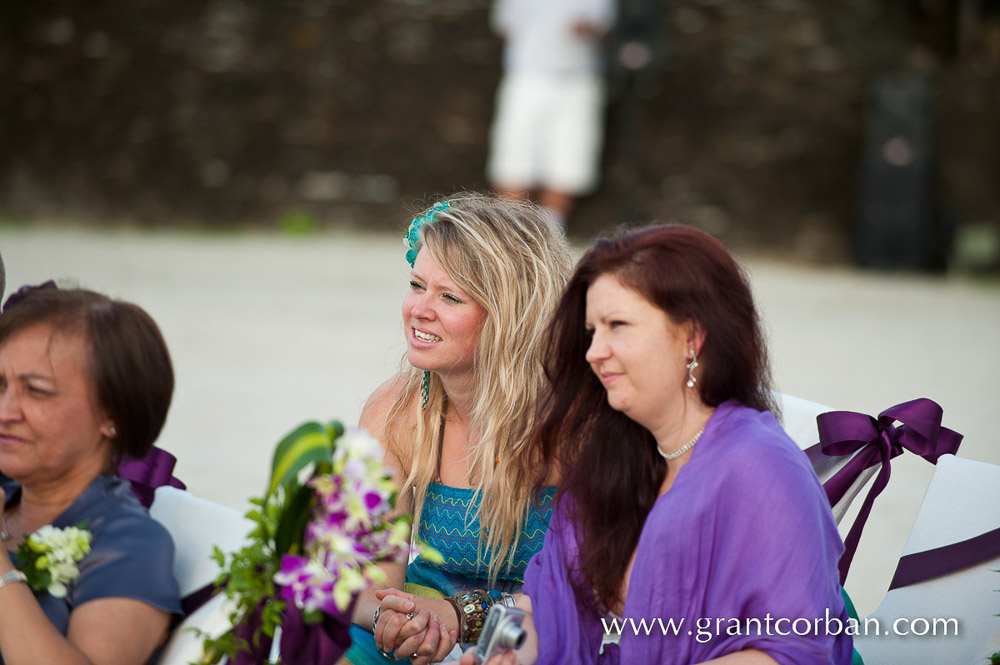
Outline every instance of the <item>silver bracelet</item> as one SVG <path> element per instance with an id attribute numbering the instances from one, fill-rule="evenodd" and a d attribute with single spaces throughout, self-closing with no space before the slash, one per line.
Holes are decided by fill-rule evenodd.
<path id="1" fill-rule="evenodd" d="M 510 593 L 502 592 L 501 595 L 501 600 L 503 605 L 508 608 L 512 608 L 516 607 L 516 600 L 514 596 Z"/>
<path id="2" fill-rule="evenodd" d="M 28 578 L 21 570 L 14 569 L 0 575 L 0 588 L 10 584 L 19 582 L 27 584 Z"/>

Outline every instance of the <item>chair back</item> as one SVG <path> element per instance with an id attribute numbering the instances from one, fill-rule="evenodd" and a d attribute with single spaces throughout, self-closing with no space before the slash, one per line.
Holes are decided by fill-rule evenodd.
<path id="1" fill-rule="evenodd" d="M 150 509 L 150 515 L 169 530 L 175 545 L 174 573 L 183 600 L 213 584 L 220 571 L 211 556 L 215 545 L 228 555 L 242 546 L 253 524 L 235 509 L 212 502 L 176 488 L 165 486 L 156 489 L 155 499 Z M 195 628 L 217 637 L 231 628 L 228 618 L 231 606 L 223 595 L 216 595 L 186 618 L 174 631 L 160 654 L 157 665 L 184 665 L 201 660 L 203 639 L 189 629 Z"/>
<path id="2" fill-rule="evenodd" d="M 891 589 L 874 613 L 862 623 L 861 632 L 855 639 L 855 647 L 867 663 L 882 665 L 908 665 L 914 663 L 947 663 L 957 665 L 982 665 L 988 655 L 1000 648 L 1000 576 L 1000 551 L 984 549 L 985 559 L 966 567 L 904 587 Z M 1000 528 L 1000 466 L 943 454 L 939 459 L 903 551 L 904 557 L 976 538 Z M 905 630 L 913 634 L 897 635 L 892 623 L 898 620 L 899 633 Z"/>

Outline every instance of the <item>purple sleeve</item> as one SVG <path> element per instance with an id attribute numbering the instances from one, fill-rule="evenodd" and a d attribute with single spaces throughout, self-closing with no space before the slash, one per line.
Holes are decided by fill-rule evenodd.
<path id="1" fill-rule="evenodd" d="M 590 665 L 599 661 L 604 665 L 616 665 L 617 650 L 613 650 L 603 658 L 599 657 L 603 628 L 599 616 L 585 610 L 578 604 L 567 570 L 567 561 L 576 555 L 575 538 L 570 525 L 564 514 L 565 501 L 561 501 L 553 516 L 542 550 L 531 559 L 526 570 L 523 590 L 531 599 L 534 625 L 539 638 L 538 665 Z"/>
<path id="2" fill-rule="evenodd" d="M 824 494 L 814 476 L 790 453 L 778 459 L 758 457 L 741 459 L 741 481 L 731 478 L 730 491 L 720 493 L 720 514 L 730 516 L 726 521 L 732 547 L 726 556 L 716 558 L 720 565 L 712 585 L 731 590 L 742 606 L 731 608 L 732 615 L 762 619 L 766 628 L 768 615 L 772 620 L 772 630 L 732 637 L 727 646 L 764 651 L 782 665 L 851 663 L 851 637 L 826 634 L 846 622 L 847 615 L 840 591 L 836 565 L 843 547 Z"/>

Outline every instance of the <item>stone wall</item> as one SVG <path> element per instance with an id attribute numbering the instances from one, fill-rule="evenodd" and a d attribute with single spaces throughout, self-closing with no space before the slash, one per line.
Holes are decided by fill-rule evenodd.
<path id="1" fill-rule="evenodd" d="M 359 227 L 399 228 L 411 211 L 436 194 L 483 187 L 487 132 L 499 70 L 499 45 L 488 30 L 488 0 L 215 0 L 47 1 L 12 0 L 0 8 L 0 65 L 5 83 L 0 94 L 0 213 L 9 218 L 49 217 L 146 224 L 276 224 L 293 219 Z M 959 219 L 999 224 L 1000 126 L 995 120 L 1000 94 L 998 66 L 985 50 L 959 63 L 946 56 L 934 15 L 919 20 L 868 0 L 674 0 L 639 18 L 632 28 L 653 41 L 653 63 L 636 74 L 614 66 L 602 187 L 581 202 L 571 225 L 583 235 L 623 222 L 666 217 L 700 224 L 730 242 L 836 261 L 845 258 L 858 187 L 866 86 L 875 74 L 904 67 L 932 77 L 937 111 L 942 198 Z"/>

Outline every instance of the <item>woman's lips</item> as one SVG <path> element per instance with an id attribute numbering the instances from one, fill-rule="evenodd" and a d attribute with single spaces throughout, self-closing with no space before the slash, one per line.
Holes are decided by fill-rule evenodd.
<path id="1" fill-rule="evenodd" d="M 622 376 L 622 373 L 612 372 L 608 372 L 606 373 L 601 373 L 600 377 L 604 385 L 607 386 L 609 385 Z"/>
<path id="2" fill-rule="evenodd" d="M 0 433 L 0 445 L 7 446 L 23 444 L 23 439 L 14 435 L 6 433 Z"/>
<path id="3" fill-rule="evenodd" d="M 443 340 L 439 337 L 426 331 L 419 330 L 415 327 L 411 329 L 410 341 L 411 345 L 417 348 L 425 349 L 430 348 Z"/>

